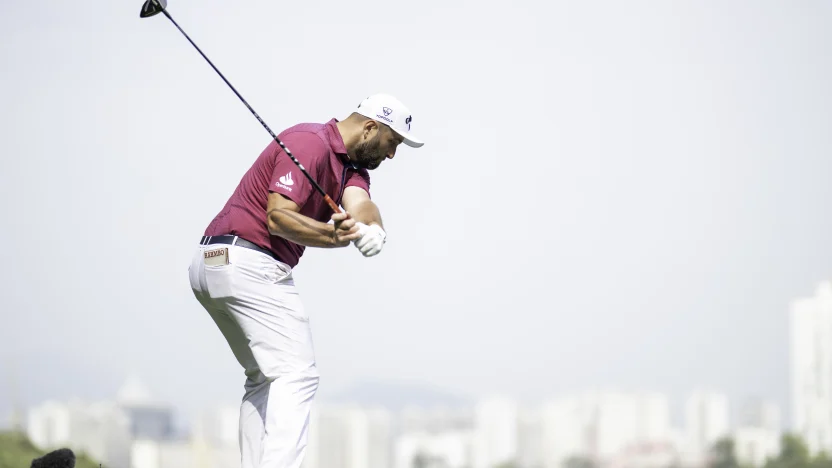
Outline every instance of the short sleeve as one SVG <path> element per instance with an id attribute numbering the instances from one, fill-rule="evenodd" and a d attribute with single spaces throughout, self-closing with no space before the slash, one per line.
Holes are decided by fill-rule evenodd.
<path id="1" fill-rule="evenodd" d="M 359 170 L 352 172 L 345 185 L 346 187 L 353 186 L 359 187 L 363 189 L 370 195 L 370 175 L 366 169 L 359 169 Z"/>
<path id="2" fill-rule="evenodd" d="M 302 208 L 315 189 L 306 177 L 288 155 L 275 142 L 276 154 L 275 164 L 271 176 L 269 191 L 281 194 L 293 201 Z M 309 132 L 293 132 L 279 138 L 301 164 L 308 173 L 314 177 L 319 161 L 326 161 L 329 152 L 323 141 L 316 134 Z"/>

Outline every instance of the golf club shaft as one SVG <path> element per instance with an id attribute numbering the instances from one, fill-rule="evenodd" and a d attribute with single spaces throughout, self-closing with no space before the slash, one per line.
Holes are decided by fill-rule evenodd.
<path id="1" fill-rule="evenodd" d="M 323 197 L 332 210 L 336 213 L 342 213 L 338 206 L 331 198 L 310 175 L 279 138 L 273 132 L 233 86 L 195 43 L 176 22 L 166 10 L 162 8 L 162 13 L 168 18 L 202 56 L 237 96 L 285 152 L 300 169 L 313 186 Z"/>

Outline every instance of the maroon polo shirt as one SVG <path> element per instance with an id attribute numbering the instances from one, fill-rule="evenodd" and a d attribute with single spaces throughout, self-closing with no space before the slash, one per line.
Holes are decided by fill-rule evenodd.
<path id="1" fill-rule="evenodd" d="M 275 253 L 281 261 L 292 267 L 296 266 L 306 247 L 280 237 L 269 235 L 266 217 L 269 192 L 277 192 L 287 197 L 299 205 L 301 214 L 321 222 L 329 222 L 333 211 L 282 148 L 273 140 L 264 150 L 245 174 L 224 207 L 204 231 L 205 236 L 236 235 Z M 337 120 L 333 118 L 325 124 L 311 123 L 298 124 L 280 133 L 278 137 L 327 194 L 339 205 L 343 191 L 348 186 L 361 187 L 369 193 L 370 178 L 367 169 L 356 169 L 346 161 L 346 148 L 336 125 Z"/>

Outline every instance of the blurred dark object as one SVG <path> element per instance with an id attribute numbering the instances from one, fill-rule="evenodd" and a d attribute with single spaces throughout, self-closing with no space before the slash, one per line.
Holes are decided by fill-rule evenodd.
<path id="1" fill-rule="evenodd" d="M 69 448 L 63 448 L 51 452 L 39 458 L 33 460 L 30 468 L 74 468 L 76 459 L 74 453 Z"/>

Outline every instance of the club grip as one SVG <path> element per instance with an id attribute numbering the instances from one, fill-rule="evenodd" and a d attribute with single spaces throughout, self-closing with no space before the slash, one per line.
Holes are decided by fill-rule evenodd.
<path id="1" fill-rule="evenodd" d="M 329 195 L 325 194 L 324 193 L 324 198 L 326 202 L 330 207 L 333 211 L 335 213 L 341 213 L 341 211 L 337 204 L 333 201 Z"/>

